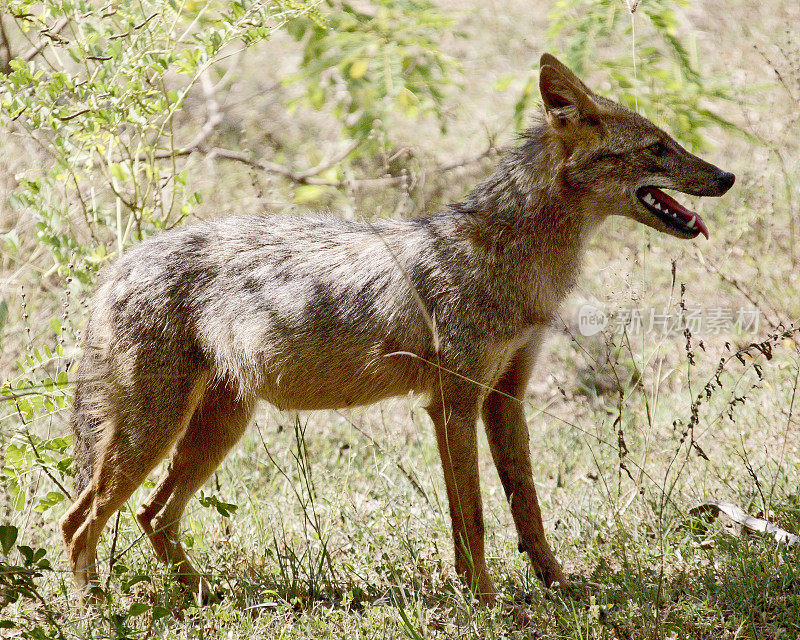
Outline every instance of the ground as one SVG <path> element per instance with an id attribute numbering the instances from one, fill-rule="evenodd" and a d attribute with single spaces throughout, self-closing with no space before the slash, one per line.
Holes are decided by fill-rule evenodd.
<path id="1" fill-rule="evenodd" d="M 5 504 L 0 519 L 19 528 L 22 543 L 45 550 L 54 567 L 37 581 L 38 599 L 23 598 L 0 611 L 0 619 L 37 622 L 70 638 L 88 633 L 149 637 L 580 638 L 800 638 L 800 590 L 796 553 L 760 536 L 741 537 L 690 516 L 690 508 L 707 499 L 726 500 L 796 533 L 800 527 L 800 432 L 795 401 L 800 363 L 797 333 L 782 333 L 798 315 L 797 241 L 800 146 L 800 42 L 790 26 L 800 21 L 796 3 L 704 0 L 680 10 L 682 32 L 691 34 L 702 71 L 729 84 L 736 100 L 708 105 L 748 134 L 712 128 L 704 157 L 737 175 L 736 186 L 722 199 L 691 202 L 708 222 L 711 240 L 679 241 L 621 219 L 608 223 L 592 242 L 582 278 L 553 329 L 531 381 L 526 402 L 536 480 L 549 538 L 568 575 L 586 586 L 570 596 L 544 591 L 518 551 L 514 528 L 484 437 L 480 444 L 488 555 L 503 603 L 495 609 L 480 607 L 454 576 L 446 499 L 432 429 L 419 398 L 398 398 L 366 409 L 293 415 L 264 406 L 244 439 L 186 511 L 183 538 L 200 567 L 213 576 L 225 596 L 221 604 L 198 610 L 157 562 L 132 515 L 147 489 L 141 489 L 105 535 L 99 554 L 110 602 L 92 615 L 80 614 L 56 527 L 64 502 L 42 513 Z M 397 135 L 418 155 L 442 161 L 481 153 L 491 133 L 501 145 L 512 142 L 512 101 L 544 49 L 548 2 L 442 2 L 466 37 L 445 37 L 444 48 L 463 65 L 463 83 L 446 133 L 431 122 L 396 122 Z M 32 217 L 0 203 L 0 232 L 14 231 L 23 240 L 25 260 L 3 259 L 2 293 L 10 308 L 1 361 L 4 380 L 27 343 L 45 335 L 66 289 L 31 238 Z M 199 217 L 290 206 L 269 177 L 213 167 L 199 158 L 193 169 L 194 186 L 206 194 Z M 287 117 L 269 105 L 274 78 L 259 76 L 240 91 L 257 96 L 229 109 L 228 116 L 254 146 L 266 143 L 262 120 L 269 120 L 298 148 L 324 140 L 324 115 Z M 451 173 L 414 213 L 423 213 L 460 196 L 492 167 L 490 159 Z M 681 306 L 702 310 L 703 324 L 689 336 L 649 326 L 651 314 L 677 314 Z M 365 207 L 404 214 L 396 196 L 351 194 L 340 213 L 357 218 Z M 12 139 L 0 142 L 0 179 L 9 190 L 26 161 Z M 605 312 L 610 322 L 596 335 L 581 335 L 578 312 L 585 303 Z M 35 427 L 43 438 L 67 434 L 66 408 Z M 258 50 L 265 59 L 297 54 L 289 41 L 277 37 Z M 20 437 L 12 411 L 0 423 L 5 447 Z M 644 325 L 623 332 L 618 318 L 640 311 Z M 739 311 L 759 322 L 734 330 Z M 31 492 L 48 490 L 49 477 L 37 475 Z M 603 91 L 603 74 L 590 74 L 586 82 Z M 509 90 L 493 88 L 504 75 L 513 77 Z M 629 41 L 602 49 L 609 56 Z M 242 63 L 261 68 L 252 55 Z"/>

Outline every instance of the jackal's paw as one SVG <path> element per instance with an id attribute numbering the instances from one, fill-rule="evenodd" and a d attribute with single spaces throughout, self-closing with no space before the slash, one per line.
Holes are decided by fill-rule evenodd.
<path id="1" fill-rule="evenodd" d="M 556 590 L 565 588 L 570 582 L 565 575 L 557 562 L 554 561 L 543 568 L 536 570 L 536 575 L 546 587 Z"/>

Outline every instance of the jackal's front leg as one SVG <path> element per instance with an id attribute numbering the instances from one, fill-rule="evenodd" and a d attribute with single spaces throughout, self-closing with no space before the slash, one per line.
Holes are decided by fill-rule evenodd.
<path id="1" fill-rule="evenodd" d="M 455 549 L 455 569 L 482 602 L 492 604 L 496 596 L 496 588 L 489 576 L 485 561 L 484 544 L 484 530 L 479 481 L 476 423 L 477 419 L 477 398 L 475 404 L 470 404 L 460 397 L 455 403 L 448 400 L 459 396 L 444 391 L 427 409 L 435 425 L 439 450 L 442 461 L 451 517 Z"/>
<path id="2" fill-rule="evenodd" d="M 532 362 L 532 358 L 522 350 L 514 359 L 505 375 L 496 386 L 497 391 L 490 393 L 483 404 L 483 418 L 493 458 L 508 500 L 519 536 L 520 550 L 527 552 L 538 577 L 548 586 L 568 587 L 568 582 L 546 539 L 536 491 L 533 481 L 527 425 L 525 420 L 522 401 Z"/>

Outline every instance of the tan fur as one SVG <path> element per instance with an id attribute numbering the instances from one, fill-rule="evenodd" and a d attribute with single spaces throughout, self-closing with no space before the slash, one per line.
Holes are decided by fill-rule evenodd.
<path id="1" fill-rule="evenodd" d="M 543 55 L 540 81 L 546 115 L 501 162 L 496 172 L 459 203 L 430 218 L 364 224 L 322 217 L 256 216 L 218 220 L 163 234 L 134 247 L 105 272 L 94 297 L 79 368 L 72 425 L 77 437 L 75 460 L 78 499 L 60 523 L 76 584 L 85 591 L 95 582 L 96 545 L 105 523 L 172 448 L 168 469 L 136 516 L 161 560 L 177 567 L 178 577 L 205 602 L 214 598 L 212 587 L 192 566 L 179 542 L 179 522 L 187 502 L 242 435 L 259 397 L 285 409 L 323 409 L 367 404 L 410 391 L 426 394 L 441 456 L 452 521 L 456 569 L 483 601 L 491 602 L 497 593 L 486 567 L 477 453 L 477 420 L 482 417 L 492 452 L 515 521 L 520 543 L 545 585 L 568 583 L 546 540 L 534 484 L 522 402 L 545 329 L 578 276 L 584 247 L 592 232 L 611 214 L 623 215 L 679 237 L 693 237 L 697 232 L 669 225 L 636 198 L 637 188 L 658 185 L 697 195 L 721 195 L 732 185 L 734 177 L 690 154 L 650 122 L 591 91 L 554 57 Z"/>

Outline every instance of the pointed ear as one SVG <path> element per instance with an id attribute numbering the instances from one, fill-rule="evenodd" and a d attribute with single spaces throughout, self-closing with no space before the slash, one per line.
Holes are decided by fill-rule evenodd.
<path id="1" fill-rule="evenodd" d="M 540 64 L 539 86 L 545 109 L 552 121 L 561 126 L 565 126 L 570 121 L 591 120 L 599 114 L 599 108 L 593 97 L 592 93 L 581 80 L 564 65 L 550 54 L 545 54 L 541 57 Z"/>
<path id="2" fill-rule="evenodd" d="M 574 84 L 582 88 L 587 94 L 592 94 L 591 90 L 584 84 L 580 78 L 576 75 L 564 64 L 554 56 L 548 53 L 543 53 L 540 59 L 540 67 L 547 66 L 551 66 L 567 78 Z"/>

